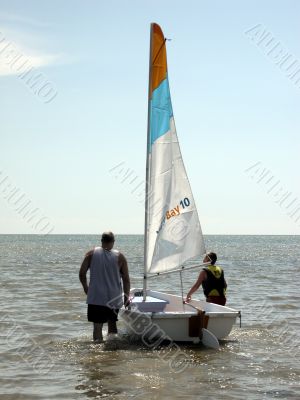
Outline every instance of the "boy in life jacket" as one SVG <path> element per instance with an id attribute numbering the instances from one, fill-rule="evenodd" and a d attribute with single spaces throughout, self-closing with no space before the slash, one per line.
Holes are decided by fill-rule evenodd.
<path id="1" fill-rule="evenodd" d="M 186 298 L 186 302 L 190 302 L 192 294 L 202 285 L 206 301 L 224 306 L 226 303 L 226 292 L 227 284 L 224 277 L 224 273 L 221 267 L 214 265 L 217 260 L 217 256 L 215 252 L 210 252 L 203 258 L 203 263 L 210 262 L 210 265 L 206 266 L 200 273 L 198 278 L 196 282 L 189 291 Z"/>

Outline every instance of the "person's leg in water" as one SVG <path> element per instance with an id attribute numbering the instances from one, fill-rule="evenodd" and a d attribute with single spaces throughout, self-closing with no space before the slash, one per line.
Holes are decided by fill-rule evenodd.
<path id="1" fill-rule="evenodd" d="M 108 334 L 117 334 L 118 332 L 117 327 L 117 323 L 116 321 L 108 320 Z"/>
<path id="2" fill-rule="evenodd" d="M 93 323 L 94 327 L 93 332 L 93 340 L 96 341 L 102 342 L 103 340 L 102 327 L 103 329 L 103 323 Z"/>

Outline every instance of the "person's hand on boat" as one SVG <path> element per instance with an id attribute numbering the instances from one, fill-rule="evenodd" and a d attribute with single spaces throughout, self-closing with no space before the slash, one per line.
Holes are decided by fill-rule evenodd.
<path id="1" fill-rule="evenodd" d="M 191 300 L 191 295 L 187 295 L 186 300 L 185 298 L 185 303 L 189 303 Z"/>
<path id="2" fill-rule="evenodd" d="M 126 308 L 130 305 L 131 301 L 131 298 L 126 295 L 124 295 L 124 307 Z"/>

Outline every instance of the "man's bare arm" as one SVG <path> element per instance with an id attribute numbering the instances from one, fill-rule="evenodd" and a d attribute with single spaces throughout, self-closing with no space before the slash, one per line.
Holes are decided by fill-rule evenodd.
<path id="1" fill-rule="evenodd" d="M 87 272 L 90 266 L 91 261 L 93 253 L 92 249 L 91 251 L 90 251 L 86 254 L 81 266 L 79 273 L 79 278 L 82 285 L 85 293 L 87 294 L 88 290 L 87 279 Z"/>
<path id="2" fill-rule="evenodd" d="M 129 302 L 130 284 L 130 280 L 128 268 L 127 261 L 125 257 L 121 252 L 119 255 L 119 260 L 118 258 L 120 268 L 120 272 L 123 284 L 124 296 L 124 305 L 127 306 Z"/>

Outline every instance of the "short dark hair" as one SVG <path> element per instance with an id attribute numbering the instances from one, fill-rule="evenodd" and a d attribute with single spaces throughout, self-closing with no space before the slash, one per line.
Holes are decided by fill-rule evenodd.
<path id="1" fill-rule="evenodd" d="M 101 242 L 104 243 L 111 243 L 115 241 L 115 237 L 113 233 L 110 231 L 106 232 L 103 232 L 101 239 Z"/>
<path id="2" fill-rule="evenodd" d="M 211 260 L 211 264 L 214 265 L 217 260 L 217 254 L 213 252 L 208 253 L 207 255 L 210 259 Z"/>

